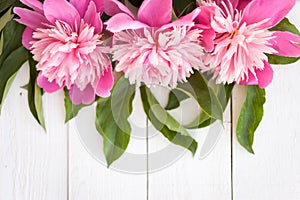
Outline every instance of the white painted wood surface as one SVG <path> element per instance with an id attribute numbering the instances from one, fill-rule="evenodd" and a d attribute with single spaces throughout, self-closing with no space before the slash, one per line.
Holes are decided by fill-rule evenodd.
<path id="1" fill-rule="evenodd" d="M 50 95 L 45 96 L 44 103 L 46 125 L 47 127 L 47 133 L 40 127 L 31 115 L 27 103 L 27 92 L 19 87 L 28 83 L 28 67 L 24 65 L 18 74 L 5 103 L 0 118 L 0 199 L 3 200 L 60 200 L 65 200 L 67 196 L 68 181 L 67 176 L 68 169 L 67 168 L 67 127 L 64 123 L 64 110 L 62 94 Z"/>
<path id="2" fill-rule="evenodd" d="M 262 200 L 267 199 L 280 200 L 284 199 L 295 200 L 300 200 L 300 131 L 298 126 L 300 121 L 300 110 L 299 106 L 300 100 L 299 80 L 300 70 L 300 63 L 298 62 L 288 66 L 274 66 L 275 73 L 274 80 L 270 86 L 266 89 L 267 101 L 265 105 L 265 112 L 264 117 L 255 135 L 254 148 L 255 156 L 249 154 L 240 147 L 235 138 L 233 144 L 234 149 L 233 154 L 233 199 L 253 200 L 260 199 Z M 233 118 L 233 126 L 235 128 L 242 98 L 243 88 L 239 88 L 235 93 L 233 101 L 234 105 Z M 300 3 L 299 1 L 290 14 L 291 21 L 299 27 L 300 23 L 299 12 L 300 14 Z"/>
<path id="3" fill-rule="evenodd" d="M 228 109 L 226 116 L 224 125 L 225 129 L 221 128 L 220 139 L 212 153 L 209 156 L 202 160 L 199 159 L 199 151 L 198 151 L 193 159 L 191 153 L 187 151 L 180 159 L 170 166 L 159 171 L 149 175 L 149 199 L 154 200 L 162 199 L 183 200 L 196 200 L 231 199 L 231 138 L 230 114 Z M 150 125 L 149 134 L 154 135 L 149 140 L 149 154 L 160 150 L 172 145 L 175 151 L 181 152 L 183 148 L 174 146 Z M 190 120 L 185 118 L 193 119 L 194 118 L 190 115 L 195 113 L 195 109 L 192 101 L 185 101 L 182 105 L 182 108 L 175 111 L 171 112 L 176 119 L 184 123 Z M 209 132 L 212 127 L 201 130 L 195 130 L 189 131 L 198 142 L 199 149 L 201 148 Z M 163 93 L 154 90 L 154 92 L 163 104 L 167 102 L 167 97 L 163 97 Z M 155 159 L 149 159 L 150 165 L 151 167 L 151 162 L 156 163 Z"/>
<path id="4" fill-rule="evenodd" d="M 178 200 L 266 200 L 270 199 L 279 200 L 285 199 L 292 200 L 300 200 L 300 132 L 298 126 L 300 119 L 299 103 L 300 99 L 299 86 L 300 62 L 289 66 L 274 66 L 275 72 L 274 81 L 267 90 L 267 102 L 265 106 L 265 116 L 255 135 L 254 149 L 257 155 L 250 155 L 238 145 L 234 133 L 231 141 L 231 133 L 235 128 L 239 110 L 243 100 L 243 86 L 235 89 L 233 100 L 233 113 L 227 112 L 225 128 L 222 132 L 218 143 L 210 155 L 201 161 L 198 152 L 194 158 L 188 152 L 170 166 L 157 171 L 136 175 L 108 169 L 93 158 L 84 147 L 76 130 L 76 121 L 64 126 L 64 116 L 63 99 L 61 93 L 44 96 L 44 104 L 47 132 L 40 128 L 31 115 L 28 109 L 26 91 L 19 87 L 27 83 L 28 68 L 24 66 L 17 76 L 2 111 L 0 118 L 0 200 L 100 200 L 104 199 L 115 200 L 123 199 Z M 134 136 L 127 151 L 134 153 L 147 154 L 146 133 L 150 136 L 148 142 L 148 166 L 146 156 L 138 165 L 152 168 L 155 164 L 151 156 L 154 152 L 158 152 L 168 146 L 169 142 L 158 134 L 149 124 L 149 131 L 143 131 L 147 125 L 145 118 L 138 105 L 135 109 L 132 119 Z M 200 148 L 206 137 L 209 129 L 197 130 L 190 132 L 198 139 Z M 300 9 L 299 2 L 296 7 L 290 15 L 290 20 L 300 27 L 299 13 Z M 178 110 L 172 113 L 180 118 L 183 114 Z M 189 106 L 190 111 L 186 111 L 191 113 L 195 107 Z M 177 148 L 180 153 L 182 148 Z M 136 104 L 140 99 L 136 98 Z"/>

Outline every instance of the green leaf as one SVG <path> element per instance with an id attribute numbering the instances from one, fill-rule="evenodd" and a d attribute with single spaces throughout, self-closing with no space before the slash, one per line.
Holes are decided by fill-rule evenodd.
<path id="1" fill-rule="evenodd" d="M 3 29 L 8 21 L 11 20 L 12 15 L 11 14 L 11 9 L 8 10 L 8 12 L 7 10 L 3 16 L 1 16 L 0 21 L 0 31 Z"/>
<path id="2" fill-rule="evenodd" d="M 208 116 L 205 112 L 201 111 L 200 111 L 199 115 L 197 115 L 195 119 L 193 121 L 186 125 L 184 125 L 185 128 L 190 129 L 195 129 L 202 128 L 207 127 L 205 126 L 203 127 L 204 123 L 206 125 L 209 121 L 210 122 L 207 126 L 209 125 L 216 121 L 216 120 Z"/>
<path id="3" fill-rule="evenodd" d="M 166 110 L 170 110 L 178 108 L 180 106 L 180 102 L 189 98 L 189 96 L 185 93 L 179 90 L 175 89 L 174 89 L 170 91 L 169 96 L 168 102 L 166 107 L 165 108 Z"/>
<path id="4" fill-rule="evenodd" d="M 0 3 L 0 17 L 2 17 L 8 9 L 16 3 L 19 1 L 15 0 L 1 0 Z"/>
<path id="5" fill-rule="evenodd" d="M 222 106 L 224 112 L 226 110 L 228 103 L 231 97 L 234 86 L 234 84 L 227 84 L 223 85 L 221 84 L 219 85 L 218 86 L 218 93 L 217 95 L 220 102 Z"/>
<path id="6" fill-rule="evenodd" d="M 253 153 L 254 153 L 253 149 L 252 148 L 254 137 L 254 133 L 261 121 L 263 116 L 263 106 L 266 100 L 265 97 L 265 90 L 260 88 L 257 86 L 247 86 L 247 96 L 243 106 L 241 110 L 240 115 L 238 121 L 237 128 L 236 132 L 238 141 L 248 152 Z"/>
<path id="7" fill-rule="evenodd" d="M 20 47 L 14 51 L 4 60 L 3 64 L 0 69 L 0 104 L 1 106 L 4 94 L 4 93 L 8 80 L 16 73 L 27 59 L 28 59 L 27 55 L 27 51 L 24 47 Z"/>
<path id="8" fill-rule="evenodd" d="M 5 87 L 4 93 L 2 99 L 1 103 L 2 102 L 3 104 L 5 100 L 11 86 L 15 78 L 16 74 L 15 74 L 11 76 L 8 80 Z M 1 115 L 2 106 L 0 103 L 0 113 Z"/>
<path id="9" fill-rule="evenodd" d="M 0 57 L 0 70 L 3 66 L 3 64 L 4 62 L 11 53 L 17 49 L 22 46 L 22 34 L 24 30 L 24 26 L 20 24 L 13 20 L 10 20 L 6 25 L 3 30 L 3 49 L 2 53 Z M 18 57 L 15 57 L 15 59 L 18 59 Z"/>
<path id="10" fill-rule="evenodd" d="M 42 89 L 38 87 L 37 83 L 36 79 L 37 80 L 38 73 L 36 70 L 36 65 L 37 63 L 33 60 L 32 55 L 29 51 L 28 54 L 28 58 L 30 70 L 30 78 L 29 82 L 26 86 L 28 91 L 28 104 L 31 112 L 34 117 L 39 124 L 46 130 L 45 124 L 43 111 L 42 96 Z"/>
<path id="11" fill-rule="evenodd" d="M 296 58 L 298 57 L 288 57 L 280 56 L 272 54 L 266 54 L 268 57 L 268 62 L 271 64 L 283 65 L 287 64 L 291 64 L 297 62 L 300 58 L 300 57 Z"/>
<path id="12" fill-rule="evenodd" d="M 196 100 L 204 112 L 209 116 L 215 119 L 217 119 L 223 121 L 223 111 L 222 106 L 217 97 L 213 91 L 208 85 L 205 79 L 201 73 L 197 72 L 194 73 L 196 74 L 194 74 L 189 78 L 187 83 L 182 83 L 178 84 L 177 89 L 180 90 L 186 94 L 190 97 Z"/>
<path id="13" fill-rule="evenodd" d="M 151 93 L 151 92 L 146 86 L 142 86 L 140 89 L 144 109 L 146 114 L 154 127 L 164 135 L 168 140 L 177 145 L 179 145 L 187 149 L 192 152 L 193 156 L 194 155 L 197 149 L 197 143 L 189 134 L 183 126 L 172 117 L 169 113 L 164 110 L 155 98 Z"/>
<path id="14" fill-rule="evenodd" d="M 68 90 L 65 89 L 64 91 L 65 99 L 64 97 L 65 111 L 66 109 L 65 123 L 69 122 L 69 121 L 77 116 L 80 110 L 84 107 L 88 106 L 89 105 L 82 104 L 78 105 L 74 105 L 71 100 L 69 96 L 69 94 Z"/>
<path id="15" fill-rule="evenodd" d="M 129 84 L 128 80 L 123 77 L 121 77 L 115 85 L 109 98 L 102 98 L 98 100 L 96 111 L 96 127 L 99 133 L 103 136 L 104 152 L 108 166 L 108 167 L 124 153 L 128 145 L 130 138 L 131 128 L 128 119 L 132 111 L 132 103 L 135 93 L 135 86 Z"/>
<path id="16" fill-rule="evenodd" d="M 225 85 L 221 84 L 217 86 L 217 96 L 222 106 L 223 111 L 225 111 L 232 93 L 232 92 L 234 85 L 235 84 L 227 84 Z M 206 127 L 210 125 L 216 121 L 216 119 L 210 117 L 204 112 L 200 111 L 199 115 L 189 124 L 184 126 L 189 129 L 195 129 L 202 128 Z M 211 92 L 213 92 L 212 90 Z"/>
<path id="17" fill-rule="evenodd" d="M 196 0 L 174 0 L 173 2 L 173 6 L 176 12 L 178 17 L 180 17 L 186 14 L 187 14 L 196 8 Z"/>
<path id="18" fill-rule="evenodd" d="M 27 53 L 26 49 L 22 45 L 22 33 L 24 29 L 24 26 L 19 24 L 14 21 L 9 21 L 5 26 L 1 34 L 0 45 L 0 53 L 1 51 L 0 58 L 0 107 L 6 95 L 5 94 L 10 87 L 10 83 L 11 77 L 15 75 L 16 73 L 27 59 Z"/>
<path id="19" fill-rule="evenodd" d="M 274 27 L 269 30 L 274 31 L 287 31 L 297 35 L 300 35 L 300 33 L 296 26 L 290 22 L 287 18 L 284 18 L 281 22 Z M 297 62 L 300 58 L 300 57 L 286 57 L 270 54 L 266 54 L 268 57 L 268 62 L 271 64 L 278 64 L 282 65 L 289 64 Z"/>
<path id="20" fill-rule="evenodd" d="M 284 18 L 281 22 L 274 27 L 273 27 L 269 30 L 274 31 L 287 31 L 293 33 L 297 35 L 300 35 L 300 33 L 296 26 L 289 21 L 288 18 Z"/>
<path id="21" fill-rule="evenodd" d="M 0 57 L 3 51 L 3 37 L 1 32 L 0 35 Z"/>

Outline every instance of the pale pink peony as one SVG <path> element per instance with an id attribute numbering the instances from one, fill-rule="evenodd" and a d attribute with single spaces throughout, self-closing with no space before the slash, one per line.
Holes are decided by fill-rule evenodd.
<path id="1" fill-rule="evenodd" d="M 172 13 L 172 0 L 145 0 L 139 9 L 137 20 L 132 15 L 122 4 L 114 0 L 109 3 L 115 3 L 113 9 L 108 10 L 108 14 L 113 15 L 107 23 L 107 30 L 114 33 L 113 59 L 117 61 L 116 71 L 123 71 L 131 84 L 136 83 L 138 87 L 143 81 L 147 86 L 158 85 L 169 86 L 173 88 L 176 87 L 178 81 L 183 83 L 193 72 L 193 70 L 198 70 L 203 65 L 202 61 L 203 49 L 199 42 L 199 38 L 201 34 L 201 30 L 193 29 L 193 20 L 199 11 L 198 9 L 189 15 L 182 18 L 171 23 Z"/>
<path id="2" fill-rule="evenodd" d="M 102 24 L 101 17 L 104 7 L 104 3 L 100 0 L 96 1 L 90 0 L 83 0 L 79 1 L 73 0 L 68 1 L 64 0 L 45 0 L 43 4 L 36 0 L 22 0 L 23 3 L 32 8 L 34 11 L 22 8 L 15 8 L 13 11 L 21 17 L 17 21 L 27 26 L 23 34 L 23 45 L 33 53 L 35 59 L 38 63 L 36 67 L 40 72 L 37 81 L 39 86 L 49 93 L 54 92 L 64 87 L 68 88 L 71 100 L 75 104 L 89 104 L 95 99 L 95 95 L 106 97 L 110 95 L 110 91 L 113 85 L 113 80 L 111 63 L 108 54 L 110 49 L 104 46 L 101 40 Z"/>
<path id="3" fill-rule="evenodd" d="M 300 40 L 299 36 L 287 32 L 271 31 L 267 30 L 279 23 L 295 4 L 295 0 L 247 0 L 203 1 L 199 1 L 201 12 L 195 20 L 198 27 L 204 27 L 204 32 L 207 32 L 207 37 L 202 37 L 207 51 L 206 60 L 207 67 L 202 70 L 212 70 L 216 77 L 218 83 L 232 83 L 258 85 L 263 88 L 267 86 L 272 81 L 273 75 L 273 71 L 270 65 L 267 61 L 266 53 L 274 54 L 293 57 L 300 56 L 300 48 L 297 44 Z"/>

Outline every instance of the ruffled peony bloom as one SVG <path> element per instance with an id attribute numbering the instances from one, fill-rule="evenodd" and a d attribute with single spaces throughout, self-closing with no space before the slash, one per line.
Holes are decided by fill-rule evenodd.
<path id="1" fill-rule="evenodd" d="M 101 40 L 101 34 L 103 25 L 100 17 L 104 8 L 104 3 L 100 0 L 70 0 L 70 2 L 63 0 L 45 0 L 43 4 L 37 0 L 20 0 L 26 5 L 32 8 L 34 11 L 23 8 L 15 8 L 14 12 L 21 17 L 17 21 L 27 26 L 23 34 L 23 45 L 32 52 L 34 58 L 38 63 L 36 67 L 40 72 L 37 81 L 39 86 L 49 93 L 54 92 L 64 87 L 68 89 L 71 100 L 75 104 L 89 104 L 95 99 L 95 95 L 106 97 L 110 95 L 110 91 L 113 85 L 113 79 L 111 62 L 107 54 L 111 50 L 104 46 Z"/>
<path id="2" fill-rule="evenodd" d="M 235 82 L 239 84 L 258 85 L 262 88 L 266 87 L 273 80 L 273 71 L 270 65 L 267 61 L 267 57 L 264 53 L 275 54 L 282 56 L 293 57 L 300 56 L 300 48 L 297 44 L 300 40 L 299 36 L 287 32 L 269 31 L 268 29 L 276 25 L 282 20 L 295 4 L 295 0 L 249 0 L 205 1 L 201 0 L 200 3 L 201 12 L 195 20 L 197 25 L 204 28 L 208 37 L 203 37 L 206 51 L 211 54 L 207 54 L 206 63 L 208 67 L 202 70 L 212 70 L 217 78 L 217 83 L 230 83 Z"/>
<path id="3" fill-rule="evenodd" d="M 171 23 L 172 15 L 172 0 L 145 0 L 139 9 L 136 20 L 131 12 L 122 4 L 115 0 L 113 0 L 106 4 L 112 4 L 106 7 L 108 8 L 107 13 L 112 16 L 106 23 L 108 30 L 114 33 L 113 59 L 117 61 L 116 71 L 123 71 L 131 84 L 135 83 L 139 86 L 142 81 L 148 86 L 159 84 L 165 86 L 176 87 L 178 81 L 186 81 L 186 78 L 190 76 L 194 69 L 197 70 L 203 65 L 202 61 L 203 49 L 199 42 L 199 38 L 201 34 L 201 30 L 193 29 L 193 19 L 199 12 L 198 8 L 192 13 L 182 18 Z"/>

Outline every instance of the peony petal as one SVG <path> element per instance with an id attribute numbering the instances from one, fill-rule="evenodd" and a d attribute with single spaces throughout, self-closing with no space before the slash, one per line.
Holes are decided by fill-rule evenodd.
<path id="1" fill-rule="evenodd" d="M 42 28 L 45 27 L 44 23 L 49 23 L 45 17 L 39 13 L 37 12 L 22 8 L 20 8 L 16 7 L 15 9 L 14 7 L 14 13 L 20 16 L 20 19 L 16 19 L 16 21 L 29 27 L 34 30 L 38 28 Z"/>
<path id="2" fill-rule="evenodd" d="M 85 104 L 87 105 L 92 103 L 94 101 L 95 97 L 95 92 L 92 86 L 90 84 L 82 91 L 75 85 L 73 85 L 69 91 L 69 96 L 71 100 L 74 105 Z"/>
<path id="3" fill-rule="evenodd" d="M 274 31 L 272 35 L 277 37 L 269 41 L 271 43 L 273 48 L 277 51 L 276 55 L 290 57 L 300 57 L 300 46 L 297 44 L 300 44 L 300 36 L 294 34 L 289 32 Z"/>
<path id="4" fill-rule="evenodd" d="M 92 1 L 90 0 L 70 0 L 70 4 L 72 4 L 77 10 L 81 17 L 83 17 L 84 16 L 89 4 Z"/>
<path id="5" fill-rule="evenodd" d="M 202 35 L 201 40 L 201 41 L 203 44 L 203 46 L 207 52 L 209 52 L 213 51 L 214 47 L 214 41 L 216 34 L 212 27 L 211 26 L 211 20 L 213 15 L 214 15 L 216 7 L 212 6 L 202 6 L 200 12 L 195 20 L 196 24 L 196 27 L 204 31 L 200 34 Z"/>
<path id="6" fill-rule="evenodd" d="M 95 1 L 91 0 L 70 0 L 70 2 L 77 10 L 82 18 L 83 18 L 90 3 L 93 2 L 95 4 L 97 12 L 101 13 L 101 15 L 104 10 L 104 1 L 102 0 L 93 0 Z"/>
<path id="7" fill-rule="evenodd" d="M 211 26 L 211 19 L 214 14 L 215 14 L 216 7 L 214 6 L 202 6 L 200 10 L 197 13 L 197 15 L 195 19 L 196 23 L 197 24 L 202 26 L 200 27 L 210 28 Z"/>
<path id="8" fill-rule="evenodd" d="M 271 83 L 273 79 L 273 75 L 274 73 L 272 68 L 268 62 L 266 61 L 264 61 L 264 69 L 262 70 L 256 69 L 255 71 L 257 78 L 257 80 L 254 76 L 250 71 L 249 74 L 248 80 L 244 80 L 239 83 L 239 84 L 244 85 L 259 85 L 260 88 L 265 88 Z"/>
<path id="9" fill-rule="evenodd" d="M 130 16 L 124 13 L 119 13 L 110 18 L 110 19 L 104 24 L 108 26 L 105 28 L 109 31 L 114 33 L 129 29 L 138 29 L 146 27 L 148 27 L 147 25 L 135 20 Z"/>
<path id="10" fill-rule="evenodd" d="M 152 27 L 160 27 L 171 22 L 172 16 L 172 0 L 144 0 L 141 6 L 138 11 L 138 20 Z"/>
<path id="11" fill-rule="evenodd" d="M 91 25 L 95 27 L 95 33 L 100 33 L 102 32 L 102 28 L 103 24 L 102 25 L 101 17 L 99 13 L 97 13 L 97 9 L 95 4 L 92 0 L 89 5 L 84 16 L 85 23 L 86 22 Z"/>
<path id="12" fill-rule="evenodd" d="M 214 40 L 216 36 L 216 34 L 214 30 L 212 29 L 203 29 L 203 32 L 201 34 L 201 39 L 202 45 L 204 48 L 206 52 L 211 52 L 213 51 L 215 47 L 214 46 Z"/>
<path id="13" fill-rule="evenodd" d="M 197 19 L 197 17 L 201 14 L 199 13 L 203 13 L 203 11 L 205 8 L 197 8 L 195 9 L 190 13 L 182 17 L 175 21 L 173 22 L 188 23 L 192 22 Z M 213 7 L 209 7 L 207 8 L 211 8 Z"/>
<path id="14" fill-rule="evenodd" d="M 20 0 L 23 4 L 28 6 L 29 7 L 42 14 L 44 13 L 43 9 L 43 5 L 40 1 L 36 0 Z"/>
<path id="15" fill-rule="evenodd" d="M 104 11 L 104 0 L 94 0 L 95 6 L 96 4 L 97 11 L 101 13 L 101 15 Z"/>
<path id="16" fill-rule="evenodd" d="M 216 0 L 212 1 L 217 4 L 216 5 L 222 9 L 226 10 L 225 9 L 231 7 L 234 9 L 236 9 L 238 5 L 239 1 L 240 0 L 224 0 L 226 1 L 222 0 Z M 225 3 L 226 8 L 224 6 Z"/>
<path id="17" fill-rule="evenodd" d="M 258 84 L 260 88 L 265 88 L 272 82 L 273 78 L 274 71 L 273 70 L 270 64 L 266 61 L 264 61 L 264 69 L 262 70 L 257 70 L 256 73 L 258 80 Z"/>
<path id="18" fill-rule="evenodd" d="M 231 4 L 232 4 L 233 8 L 237 8 L 238 4 L 242 1 L 244 0 L 230 0 Z M 226 2 L 226 1 L 225 0 L 225 2 Z"/>
<path id="19" fill-rule="evenodd" d="M 31 47 L 31 46 L 30 42 L 34 40 L 32 37 L 34 30 L 28 27 L 26 27 L 23 33 L 22 38 L 22 43 L 25 48 L 29 50 L 33 49 Z"/>
<path id="20" fill-rule="evenodd" d="M 47 93 L 51 93 L 55 92 L 60 89 L 63 88 L 61 87 L 53 81 L 54 82 L 49 82 L 47 78 L 42 75 L 40 74 L 42 73 L 40 73 L 37 78 L 37 83 L 39 87 L 44 89 Z"/>
<path id="21" fill-rule="evenodd" d="M 111 65 L 108 69 L 100 79 L 96 89 L 96 94 L 101 97 L 108 97 L 110 96 L 110 92 L 114 84 L 114 78 L 112 72 L 112 68 Z"/>
<path id="22" fill-rule="evenodd" d="M 104 4 L 104 11 L 107 15 L 112 16 L 113 16 L 119 13 L 124 13 L 130 16 L 130 17 L 134 18 L 133 14 L 130 11 L 127 7 L 120 2 L 116 0 L 103 0 Z"/>
<path id="23" fill-rule="evenodd" d="M 238 84 L 243 85 L 258 85 L 258 81 L 253 74 L 249 71 L 248 74 L 248 80 L 244 80 L 240 81 L 240 83 Z"/>
<path id="24" fill-rule="evenodd" d="M 186 15 L 171 23 L 169 23 L 160 27 L 157 31 L 157 32 L 167 29 L 172 28 L 174 26 L 190 26 L 194 25 L 194 21 L 200 13 L 201 9 L 197 8 L 194 11 Z"/>
<path id="25" fill-rule="evenodd" d="M 274 26 L 280 22 L 288 13 L 293 7 L 295 5 L 296 1 L 297 0 L 252 0 L 245 8 L 243 14 L 243 21 L 247 23 L 248 24 L 253 24 L 257 23 L 266 19 L 270 20 L 260 26 L 262 28 L 269 28 Z"/>
<path id="26" fill-rule="evenodd" d="M 55 24 L 56 20 L 60 20 L 67 23 L 72 26 L 75 26 L 75 24 L 79 25 L 80 23 L 80 16 L 78 12 L 74 6 L 67 1 L 65 0 L 45 0 L 44 3 L 44 12 L 47 19 L 53 24 Z"/>
<path id="27" fill-rule="evenodd" d="M 248 4 L 249 3 L 254 0 L 239 0 L 238 4 L 237 5 L 237 9 L 239 10 L 243 10 Z"/>

